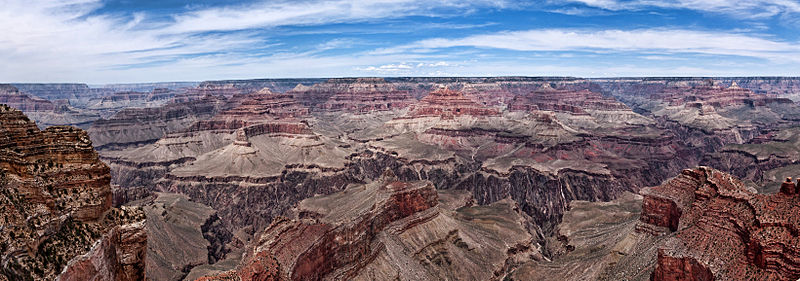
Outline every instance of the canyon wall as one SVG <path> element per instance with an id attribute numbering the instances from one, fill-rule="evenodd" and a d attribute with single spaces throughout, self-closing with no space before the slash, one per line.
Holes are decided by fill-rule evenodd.
<path id="1" fill-rule="evenodd" d="M 86 280 L 96 276 L 108 277 L 112 280 L 139 280 L 144 277 L 144 250 L 146 246 L 146 237 L 142 228 L 144 217 L 141 210 L 133 208 L 112 208 L 109 168 L 99 160 L 85 131 L 73 127 L 55 126 L 42 131 L 20 111 L 0 104 L 0 171 L 2 221 L 0 228 L 2 263 L 0 275 L 13 280 L 22 276 L 35 280 Z"/>

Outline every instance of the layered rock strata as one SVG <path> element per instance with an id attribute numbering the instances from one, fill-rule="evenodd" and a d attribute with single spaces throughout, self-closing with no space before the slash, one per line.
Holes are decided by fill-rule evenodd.
<path id="1" fill-rule="evenodd" d="M 415 101 L 408 91 L 398 90 L 393 83 L 388 83 L 382 78 L 339 78 L 308 86 L 300 84 L 285 93 L 295 96 L 298 101 L 309 108 L 325 111 L 350 111 L 356 113 L 360 112 L 388 110 L 402 108 L 407 106 Z"/>
<path id="2" fill-rule="evenodd" d="M 555 89 L 544 83 L 543 88 L 527 93 L 517 95 L 510 101 L 508 109 L 512 111 L 535 112 L 540 111 L 553 112 L 555 116 L 565 124 L 574 128 L 587 129 L 601 129 L 633 127 L 654 123 L 653 121 L 633 112 L 628 106 L 614 99 L 586 89 L 579 90 Z"/>
<path id="3" fill-rule="evenodd" d="M 323 114 L 324 106 L 336 93 L 315 100 L 308 111 L 296 110 L 295 96 L 266 92 L 250 95 L 234 95 L 228 100 L 241 105 L 192 126 L 190 131 L 168 134 L 154 143 L 133 149 L 103 152 L 115 172 L 115 183 L 128 186 L 148 186 L 157 190 L 181 193 L 218 210 L 223 222 L 234 229 L 251 235 L 268 226 L 272 219 L 297 202 L 308 197 L 340 191 L 349 184 L 369 182 L 380 174 L 383 168 L 392 167 L 403 181 L 429 180 L 441 189 L 460 189 L 472 194 L 478 203 L 485 205 L 511 198 L 531 220 L 536 245 L 552 244 L 543 237 L 552 233 L 572 200 L 610 201 L 626 191 L 637 192 L 642 186 L 657 185 L 685 167 L 696 165 L 703 151 L 716 149 L 721 142 L 699 142 L 690 136 L 699 131 L 661 117 L 647 118 L 616 101 L 599 94 L 590 82 L 565 79 L 550 83 L 521 79 L 493 89 L 519 93 L 512 110 L 502 108 L 507 98 L 485 103 L 474 98 L 482 94 L 466 86 L 436 89 L 421 101 L 405 110 L 384 110 L 377 108 L 371 113 L 340 119 Z M 416 94 L 422 89 L 443 81 L 450 85 L 467 85 L 474 79 L 419 79 L 426 87 L 401 79 L 394 87 Z M 537 96 L 555 104 L 545 103 L 539 108 Z M 264 265 L 270 264 L 268 256 L 264 256 Z M 348 89 L 347 83 L 341 82 L 341 89 Z M 546 83 L 557 89 L 542 88 Z M 745 108 L 738 104 L 729 108 Z"/>
<path id="4" fill-rule="evenodd" d="M 13 107 L 25 112 L 34 111 L 51 111 L 55 109 L 55 105 L 50 101 L 40 98 L 32 97 L 22 93 L 14 86 L 5 84 L 0 84 L 0 103 Z"/>
<path id="5" fill-rule="evenodd" d="M 227 103 L 224 98 L 209 95 L 196 100 L 180 103 L 172 103 L 162 107 L 148 108 L 136 108 L 124 109 L 108 119 L 97 120 L 88 131 L 96 149 L 122 149 L 154 142 L 168 134 L 183 131 L 196 122 L 210 118 L 225 108 Z"/>
<path id="6" fill-rule="evenodd" d="M 411 109 L 408 117 L 452 117 L 464 115 L 475 116 L 499 116 L 499 110 L 481 105 L 471 99 L 464 96 L 462 92 L 451 90 L 447 88 L 441 88 L 430 93 Z"/>
<path id="7" fill-rule="evenodd" d="M 140 107 L 157 107 L 165 104 L 172 99 L 176 92 L 165 88 L 156 88 L 149 92 L 134 92 L 130 91 L 116 92 L 91 101 L 86 107 L 94 109 L 110 111 L 117 111 L 125 108 Z"/>
<path id="8" fill-rule="evenodd" d="M 94 121 L 101 117 L 97 114 L 77 109 L 71 106 L 68 100 L 58 100 L 50 101 L 19 91 L 15 86 L 0 84 L 0 104 L 5 104 L 22 111 L 31 118 L 37 121 L 38 125 L 42 128 L 58 125 L 73 125 L 83 128 L 87 128 Z"/>
<path id="9" fill-rule="evenodd" d="M 757 137 L 745 144 L 730 144 L 725 146 L 718 152 L 706 154 L 700 164 L 709 166 L 731 174 L 742 180 L 747 180 L 759 183 L 772 191 L 779 186 L 784 174 L 793 172 L 800 163 L 800 128 L 795 127 L 787 129 L 770 131 Z"/>
<path id="10" fill-rule="evenodd" d="M 267 89 L 263 89 L 255 93 L 247 95 L 234 96 L 230 99 L 240 105 L 224 111 L 210 119 L 198 122 L 190 129 L 194 131 L 209 130 L 232 130 L 252 125 L 274 120 L 300 118 L 308 115 L 308 109 L 298 104 L 291 95 L 277 94 L 273 93 Z"/>
<path id="11" fill-rule="evenodd" d="M 326 83 L 316 84 L 311 87 L 297 87 L 291 91 L 301 102 L 305 101 L 306 104 L 315 104 L 308 101 L 308 100 L 318 96 L 327 96 L 327 93 L 332 93 L 324 102 L 318 105 L 318 109 L 323 112 L 329 112 L 359 114 L 363 114 L 402 109 L 416 102 L 408 91 L 397 90 L 392 84 L 388 83 L 381 78 L 360 78 L 352 83 L 341 83 L 337 80 L 331 80 Z"/>
<path id="12" fill-rule="evenodd" d="M 335 173 L 344 170 L 345 157 L 351 153 L 348 149 L 315 134 L 306 120 L 310 117 L 307 109 L 294 101 L 291 95 L 275 94 L 265 88 L 258 92 L 243 96 L 234 96 L 228 100 L 239 105 L 220 112 L 211 118 L 198 121 L 184 131 L 166 135 L 154 143 L 135 148 L 104 152 L 103 159 L 111 163 L 116 182 L 122 189 L 135 190 L 141 186 L 154 190 L 187 194 L 193 199 L 217 209 L 224 221 L 237 229 L 243 227 L 261 227 L 291 204 L 326 189 L 318 186 L 329 179 L 334 183 L 332 191 L 343 186 L 345 175 Z M 245 193 L 262 194 L 251 198 L 249 202 L 240 201 Z M 250 210 L 244 210 L 243 205 L 259 206 Z M 292 187 L 301 183 L 309 187 Z M 242 190 L 242 184 L 249 187 Z M 296 191 L 288 192 L 289 187 Z"/>
<path id="13" fill-rule="evenodd" d="M 19 278 L 31 280 L 91 280 L 96 277 L 105 280 L 141 280 L 144 276 L 144 254 L 146 238 L 143 227 L 144 219 L 141 210 L 130 208 L 112 209 L 109 168 L 99 160 L 85 131 L 71 127 L 55 126 L 42 131 L 20 111 L 0 105 L 0 168 L 0 181 L 3 188 L 0 198 L 1 221 L 0 228 L 2 263 L 0 275 L 15 280 Z"/>
<path id="14" fill-rule="evenodd" d="M 621 93 L 616 96 L 633 107 L 653 114 L 660 126 L 674 132 L 694 146 L 707 148 L 705 152 L 713 152 L 728 144 L 740 144 L 745 143 L 767 131 L 795 125 L 800 121 L 800 109 L 791 100 L 772 95 L 757 94 L 748 89 L 742 88 L 735 84 L 725 87 L 715 80 L 708 80 L 704 82 L 683 83 L 675 82 L 655 92 L 637 94 Z"/>

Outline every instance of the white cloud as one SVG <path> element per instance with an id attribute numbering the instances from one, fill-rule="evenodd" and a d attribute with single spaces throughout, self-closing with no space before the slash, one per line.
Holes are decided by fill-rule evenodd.
<path id="1" fill-rule="evenodd" d="M 408 71 L 414 68 L 414 67 L 410 65 L 400 63 L 402 64 L 389 64 L 377 66 L 361 67 L 357 67 L 356 70 L 370 72 L 387 73 L 406 72 L 410 72 Z"/>
<path id="2" fill-rule="evenodd" d="M 288 25 L 314 25 L 332 23 L 369 22 L 413 15 L 431 16 L 469 13 L 476 7 L 507 7 L 507 1 L 403 0 L 358 1 L 354 0 L 285 1 L 268 1 L 242 6 L 195 10 L 173 16 L 169 22 L 154 21 L 153 15 L 138 13 L 127 19 L 92 14 L 101 4 L 100 0 L 0 0 L 0 78 L 6 82 L 79 82 L 100 83 L 279 77 L 357 76 L 374 74 L 397 75 L 566 75 L 591 76 L 644 74 L 667 75 L 674 73 L 713 75 L 751 73 L 753 68 L 706 68 L 694 66 L 680 69 L 588 64 L 573 66 L 566 63 L 533 64 L 516 60 L 491 60 L 492 53 L 480 49 L 502 49 L 524 51 L 583 51 L 599 54 L 630 51 L 669 55 L 687 53 L 745 56 L 771 60 L 777 64 L 762 75 L 796 73 L 800 52 L 796 43 L 779 41 L 745 32 L 721 32 L 657 29 L 623 30 L 548 29 L 508 32 L 469 36 L 455 39 L 435 38 L 400 47 L 386 46 L 376 51 L 321 56 L 324 50 L 347 48 L 365 43 L 348 39 L 340 39 L 314 43 L 303 49 L 286 48 L 282 51 L 250 51 L 254 49 L 282 44 L 263 37 L 260 29 Z M 611 10 L 622 9 L 618 1 L 607 0 L 588 3 Z M 442 50 L 459 46 L 472 47 L 479 51 Z M 730 1 L 714 0 L 705 4 L 725 7 Z M 570 58 L 571 54 L 559 54 L 560 58 L 577 60 L 588 55 Z M 792 9 L 790 0 L 783 10 Z"/>
<path id="3" fill-rule="evenodd" d="M 475 35 L 457 39 L 438 38 L 423 40 L 409 45 L 378 50 L 374 54 L 384 54 L 414 52 L 431 52 L 438 49 L 456 47 L 494 48 L 521 51 L 581 51 L 601 53 L 618 52 L 631 52 L 690 53 L 752 57 L 784 63 L 788 61 L 800 62 L 800 46 L 796 43 L 782 42 L 744 34 L 678 29 L 599 30 L 573 29 L 538 29 L 523 31 L 503 32 L 480 35 Z"/>
<path id="4" fill-rule="evenodd" d="M 168 31 L 176 33 L 228 30 L 235 30 L 270 27 L 288 25 L 312 25 L 317 24 L 345 22 L 404 17 L 412 15 L 434 15 L 436 9 L 468 9 L 474 7 L 502 7 L 506 5 L 506 1 L 499 0 L 493 1 L 489 0 L 471 1 L 466 2 L 451 0 L 373 0 L 369 1 L 355 0 L 324 0 L 322 1 L 294 1 L 262 2 L 241 7 L 233 8 L 228 7 L 207 9 L 175 16 L 176 23 L 168 28 Z"/>
<path id="5" fill-rule="evenodd" d="M 290 25 L 310 25 L 345 22 L 355 22 L 418 15 L 436 16 L 440 12 L 462 14 L 476 7 L 503 7 L 505 0 L 485 0 L 466 3 L 453 0 L 424 1 L 420 0 L 383 0 L 371 1 L 349 0 L 289 1 L 266 1 L 244 6 L 202 9 L 175 15 L 170 22 L 160 22 L 153 19 L 152 15 L 137 13 L 129 20 L 91 13 L 103 5 L 100 0 L 0 0 L 0 65 L 0 79 L 7 81 L 82 81 L 96 83 L 153 79 L 173 80 L 195 70 L 182 68 L 195 66 L 199 64 L 216 67 L 247 61 L 264 54 L 249 52 L 253 48 L 262 48 L 276 42 L 266 42 L 256 29 Z M 172 66 L 172 75 L 155 76 L 148 69 L 160 69 L 162 63 Z M 319 45 L 317 50 L 346 47 L 346 42 L 340 40 Z M 129 77 L 131 66 L 139 73 Z M 220 65 L 201 63 L 205 61 L 214 61 Z M 371 63 L 383 61 L 379 57 Z M 210 73 L 216 70 L 204 69 Z"/>
<path id="6" fill-rule="evenodd" d="M 737 17 L 756 18 L 761 18 L 774 16 L 783 13 L 800 13 L 800 2 L 792 0 L 635 0 L 631 1 L 627 0 L 569 0 L 572 2 L 582 3 L 588 6 L 614 11 L 625 10 L 640 10 L 653 7 L 664 8 L 697 10 L 705 12 L 729 14 Z"/>

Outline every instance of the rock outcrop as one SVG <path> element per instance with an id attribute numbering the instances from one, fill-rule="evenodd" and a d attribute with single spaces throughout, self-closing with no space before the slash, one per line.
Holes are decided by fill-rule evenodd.
<path id="1" fill-rule="evenodd" d="M 0 202 L 2 217 L 0 228 L 2 263 L 1 275 L 14 280 L 21 278 L 29 280 L 52 280 L 57 277 L 63 280 L 92 280 L 93 276 L 108 278 L 102 280 L 139 280 L 144 278 L 144 251 L 147 238 L 143 231 L 143 216 L 141 210 L 125 208 L 120 209 L 112 208 L 109 168 L 99 160 L 85 131 L 71 127 L 55 126 L 42 131 L 19 110 L 0 105 L 0 163 L 0 186 L 3 186 Z"/>
<path id="2" fill-rule="evenodd" d="M 758 194 L 730 175 L 709 168 L 701 167 L 684 171 L 679 176 L 660 186 L 642 190 L 645 199 L 642 215 L 642 223 L 663 226 L 664 221 L 677 221 L 677 228 L 670 227 L 670 231 L 676 232 L 659 248 L 656 267 L 652 276 L 652 280 L 795 280 L 800 278 L 800 239 L 797 232 L 800 222 L 800 197 L 796 193 L 796 184 L 787 179 L 778 194 Z M 673 202 L 668 208 L 646 202 L 655 200 Z M 669 208 L 678 208 L 674 212 Z M 653 218 L 668 218 L 663 220 Z"/>
<path id="3" fill-rule="evenodd" d="M 111 213 L 118 225 L 110 229 L 99 240 L 95 242 L 87 253 L 76 257 L 69 261 L 57 279 L 59 281 L 106 280 L 143 280 L 146 275 L 145 268 L 146 264 L 147 234 L 144 223 L 145 219 L 140 209 L 130 210 L 124 207 L 120 211 Z"/>

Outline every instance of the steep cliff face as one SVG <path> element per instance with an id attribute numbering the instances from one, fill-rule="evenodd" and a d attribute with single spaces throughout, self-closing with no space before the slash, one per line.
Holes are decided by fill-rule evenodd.
<path id="1" fill-rule="evenodd" d="M 156 88 L 149 92 L 140 92 L 128 91 L 114 92 L 99 98 L 94 99 L 87 104 L 86 107 L 98 110 L 111 111 L 115 112 L 125 108 L 134 108 L 157 107 L 166 104 L 178 92 L 167 89 L 161 88 Z"/>
<path id="2" fill-rule="evenodd" d="M 21 83 L 12 84 L 23 92 L 32 94 L 34 96 L 49 100 L 54 100 L 65 99 L 72 100 L 90 96 L 93 94 L 88 85 L 84 84 L 55 84 Z"/>
<path id="3" fill-rule="evenodd" d="M 0 105 L 0 171 L 0 179 L 3 187 L 0 203 L 2 214 L 0 229 L 2 261 L 1 274 L 13 279 L 51 280 L 60 275 L 65 280 L 79 280 L 71 277 L 76 267 L 86 268 L 104 264 L 88 275 L 111 276 L 113 280 L 136 280 L 145 276 L 139 269 L 143 267 L 145 238 L 141 228 L 143 217 L 139 209 L 112 209 L 109 168 L 100 161 L 85 131 L 71 127 L 57 126 L 41 131 L 21 111 Z M 88 256 L 80 256 L 89 251 Z M 95 261 L 87 264 L 86 260 Z"/>
<path id="4" fill-rule="evenodd" d="M 421 99 L 419 103 L 414 106 L 409 114 L 410 118 L 423 117 L 452 117 L 466 115 L 478 117 L 489 116 L 499 116 L 500 112 L 497 108 L 486 107 L 467 97 L 460 91 L 455 91 L 444 87 L 431 92 L 425 97 Z"/>
<path id="5" fill-rule="evenodd" d="M 141 210 L 123 207 L 119 209 L 114 209 L 109 215 L 108 219 L 114 222 L 116 226 L 111 227 L 99 240 L 95 242 L 87 253 L 75 257 L 69 261 L 56 280 L 63 281 L 98 280 L 143 280 L 146 275 L 145 268 L 146 264 L 147 234 L 145 230 L 145 217 Z"/>
<path id="6" fill-rule="evenodd" d="M 659 250 L 658 255 L 658 265 L 652 275 L 651 280 L 668 280 L 681 281 L 685 280 L 704 281 L 711 281 L 716 280 L 710 269 L 706 265 L 699 263 L 694 257 L 676 257 L 665 254 L 663 250 Z"/>
<path id="7" fill-rule="evenodd" d="M 398 90 L 395 84 L 386 82 L 383 78 L 337 78 L 307 86 L 300 84 L 285 93 L 295 96 L 299 102 L 313 110 L 318 110 L 322 112 L 340 112 L 347 111 L 358 114 L 373 111 L 382 111 L 403 108 L 415 101 L 408 91 Z"/>
<path id="8" fill-rule="evenodd" d="M 234 89 L 242 93 L 248 93 L 257 91 L 266 88 L 274 92 L 284 93 L 290 90 L 299 84 L 310 85 L 323 82 L 327 79 L 313 78 L 299 78 L 295 79 L 263 79 L 241 80 L 232 80 L 210 81 L 203 82 L 199 84 L 198 88 L 203 89 Z"/>
<path id="9" fill-rule="evenodd" d="M 430 182 L 401 182 L 389 171 L 373 183 L 350 187 L 342 192 L 303 200 L 291 213 L 292 218 L 279 217 L 259 236 L 242 265 L 235 271 L 208 278 L 216 280 L 237 276 L 243 280 L 421 280 L 447 279 L 468 280 L 501 280 L 509 270 L 524 261 L 541 254 L 531 244 L 532 238 L 526 229 L 526 218 L 518 212 L 510 201 L 499 202 L 488 206 L 470 207 L 467 193 L 444 192 L 440 198 Z M 264 271 L 268 276 L 253 277 L 250 271 L 254 266 L 262 266 L 273 258 L 276 262 L 267 263 L 272 270 Z"/>
<path id="10" fill-rule="evenodd" d="M 770 195 L 758 194 L 729 175 L 709 168 L 702 167 L 690 170 L 684 170 L 681 175 L 663 185 L 642 190 L 646 203 L 650 197 L 673 202 L 678 212 L 666 212 L 657 206 L 644 204 L 641 222 L 659 224 L 663 222 L 651 219 L 655 217 L 669 217 L 669 221 L 678 220 L 678 227 L 659 249 L 656 268 L 652 276 L 652 280 L 796 280 L 800 277 L 800 239 L 796 230 L 800 224 L 800 197 L 796 192 L 796 184 L 787 179 L 779 193 Z"/>
<path id="11" fill-rule="evenodd" d="M 743 78 L 731 78 L 730 80 L 737 83 L 741 87 L 749 89 L 757 93 L 770 94 L 792 99 L 796 101 L 800 100 L 800 78 L 794 77 L 745 77 Z"/>

